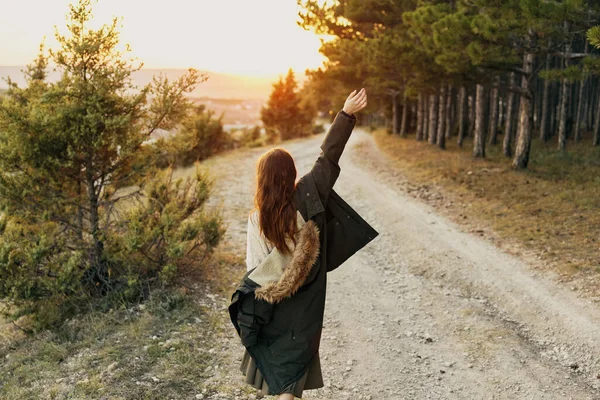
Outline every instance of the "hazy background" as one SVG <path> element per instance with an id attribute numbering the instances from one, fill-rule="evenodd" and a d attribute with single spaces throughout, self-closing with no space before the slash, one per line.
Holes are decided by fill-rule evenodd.
<path id="1" fill-rule="evenodd" d="M 295 0 L 261 0 L 252 2 L 239 0 L 197 1 L 172 0 L 168 3 L 136 0 L 100 0 L 94 7 L 93 26 L 109 23 L 115 15 L 119 15 L 122 44 L 131 48 L 131 56 L 144 63 L 144 68 L 134 76 L 135 83 L 141 86 L 149 82 L 153 75 L 163 73 L 172 78 L 182 75 L 189 67 L 208 73 L 209 79 L 192 94 L 218 113 L 225 112 L 224 123 L 228 125 L 257 123 L 260 106 L 267 99 L 275 81 L 290 68 L 294 69 L 298 81 L 303 82 L 305 69 L 318 67 L 324 58 L 319 52 L 320 40 L 314 33 L 305 31 L 296 24 L 299 10 Z M 0 0 L 0 10 L 11 10 L 0 14 L 0 37 L 11 40 L 0 40 L 0 90 L 7 88 L 5 80 L 8 76 L 22 86 L 24 83 L 21 70 L 36 57 L 40 43 L 45 42 L 47 48 L 56 48 L 55 26 L 59 26 L 59 32 L 64 32 L 65 18 L 70 0 L 33 0 L 22 2 Z M 58 79 L 58 73 L 50 73 L 50 80 Z"/>
<path id="2" fill-rule="evenodd" d="M 271 91 L 273 82 L 278 79 L 278 75 L 268 76 L 248 76 L 214 72 L 210 71 L 203 71 L 208 75 L 209 79 L 205 82 L 199 85 L 193 93 L 194 97 L 206 97 L 224 99 L 244 99 L 265 100 Z M 170 78 L 175 78 L 185 73 L 187 69 L 155 69 L 145 68 L 134 74 L 134 82 L 138 85 L 142 86 L 150 82 L 155 75 L 164 74 Z M 5 78 L 9 77 L 21 86 L 25 84 L 22 72 L 24 66 L 0 66 L 0 89 L 7 89 L 7 84 Z M 48 75 L 50 81 L 56 80 L 60 75 L 56 72 L 52 72 Z M 305 75 L 301 72 L 296 74 L 298 81 L 302 82 Z"/>
<path id="3" fill-rule="evenodd" d="M 246 76 L 273 77 L 286 71 L 290 67 L 299 72 L 319 65 L 324 58 L 318 51 L 320 44 L 319 39 L 314 33 L 302 30 L 296 23 L 299 9 L 295 0 L 222 0 L 216 1 L 202 0 L 191 2 L 184 0 L 172 0 L 167 3 L 141 0 L 100 0 L 94 6 L 95 21 L 90 26 L 99 26 L 110 21 L 115 16 L 123 17 L 120 28 L 122 43 L 131 45 L 132 55 L 144 62 L 147 68 L 195 68 L 202 70 Z M 55 44 L 54 31 L 55 24 L 64 32 L 64 22 L 70 0 L 32 0 L 20 2 L 0 0 L 0 39 L 0 65 L 11 66 L 25 65 L 36 56 L 39 44 L 45 37 L 49 48 Z"/>

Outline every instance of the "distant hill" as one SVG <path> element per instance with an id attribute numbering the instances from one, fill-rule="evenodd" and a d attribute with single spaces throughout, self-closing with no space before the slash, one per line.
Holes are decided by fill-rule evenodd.
<path id="1" fill-rule="evenodd" d="M 207 81 L 199 85 L 193 95 L 196 97 L 201 97 L 217 99 L 245 99 L 266 100 L 271 92 L 273 82 L 278 79 L 275 77 L 246 77 L 205 71 L 209 78 Z M 134 80 L 136 84 L 141 86 L 149 83 L 154 75 L 163 74 L 170 78 L 176 78 L 187 71 L 183 69 L 143 69 L 134 74 Z M 0 89 L 5 89 L 7 86 L 4 79 L 9 77 L 20 85 L 24 84 L 23 75 L 21 71 L 24 67 L 20 66 L 0 66 Z M 55 80 L 59 78 L 59 74 L 53 71 L 50 75 L 50 80 Z M 297 77 L 301 80 L 303 77 Z"/>

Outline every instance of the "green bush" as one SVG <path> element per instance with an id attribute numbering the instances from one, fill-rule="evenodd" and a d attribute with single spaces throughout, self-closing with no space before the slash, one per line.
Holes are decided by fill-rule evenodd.
<path id="1" fill-rule="evenodd" d="M 214 118 L 214 112 L 210 110 L 206 110 L 204 105 L 199 105 L 190 117 L 186 118 L 180 131 L 170 139 L 175 147 L 180 149 L 179 157 L 178 161 L 183 165 L 187 165 L 199 160 L 205 159 L 212 155 L 228 149 L 232 147 L 233 142 L 229 134 L 224 130 L 222 122 L 222 116 L 218 118 Z"/>
<path id="2" fill-rule="evenodd" d="M 260 126 L 252 126 L 254 127 L 244 128 L 242 131 L 242 139 L 244 143 L 252 143 L 258 141 L 261 137 L 261 130 Z"/>
<path id="3" fill-rule="evenodd" d="M 140 90 L 133 84 L 132 75 L 138 68 L 120 52 L 117 20 L 96 30 L 88 27 L 92 14 L 92 0 L 81 0 L 69 8 L 66 34 L 57 34 L 58 50 L 47 52 L 41 47 L 39 57 L 25 69 L 25 88 L 9 80 L 9 89 L 0 102 L 0 300 L 9 305 L 10 317 L 33 322 L 33 330 L 59 324 L 69 315 L 91 306 L 111 307 L 115 304 L 143 299 L 154 286 L 166 286 L 186 272 L 200 267 L 218 243 L 223 233 L 220 218 L 204 212 L 203 208 L 210 191 L 210 183 L 204 173 L 183 181 L 173 181 L 171 170 L 156 174 L 154 167 L 164 161 L 161 154 L 145 142 L 159 129 L 182 133 L 167 141 L 166 154 L 179 156 L 181 148 L 190 162 L 227 146 L 229 141 L 220 121 L 202 107 L 194 107 L 187 96 L 207 77 L 192 69 L 172 82 L 162 75 Z M 58 81 L 47 81 L 48 64 L 54 64 L 63 71 Z"/>
<path id="4" fill-rule="evenodd" d="M 199 105 L 186 116 L 181 124 L 171 137 L 161 138 L 152 144 L 146 145 L 137 162 L 139 169 L 145 169 L 150 165 L 160 168 L 166 168 L 172 166 L 187 166 L 229 149 L 236 147 L 237 143 L 230 133 L 225 132 L 222 121 L 222 117 L 216 118 L 212 110 L 207 110 L 204 105 Z"/>
<path id="5" fill-rule="evenodd" d="M 234 148 L 247 147 L 258 147 L 264 144 L 264 139 L 262 136 L 261 131 L 262 131 L 260 126 L 254 126 L 250 127 L 245 127 L 231 132 L 231 136 L 234 143 Z"/>
<path id="6" fill-rule="evenodd" d="M 109 275 L 118 282 L 126 299 L 130 301 L 135 301 L 145 298 L 148 294 L 147 289 L 153 285 L 165 286 L 171 284 L 177 277 L 201 267 L 219 243 L 224 233 L 221 217 L 214 213 L 209 213 L 204 210 L 204 205 L 209 197 L 211 184 L 206 175 L 198 170 L 194 177 L 185 179 L 173 180 L 171 168 L 159 173 L 143 190 L 143 195 L 135 200 L 135 204 L 123 213 L 115 233 L 107 240 L 106 251 L 111 257 L 111 264 L 119 268 L 109 269 Z"/>
<path id="7" fill-rule="evenodd" d="M 4 223 L 4 232 L 0 238 L 0 297 L 7 299 L 19 307 L 9 316 L 14 319 L 29 314 L 33 316 L 31 329 L 36 330 L 59 324 L 65 318 L 94 304 L 110 308 L 117 302 L 137 302 L 145 299 L 153 288 L 170 286 L 178 277 L 198 271 L 208 259 L 224 234 L 221 216 L 207 212 L 203 208 L 210 195 L 211 183 L 206 175 L 198 170 L 194 177 L 174 181 L 171 169 L 158 173 L 143 189 L 138 196 L 133 197 L 119 214 L 112 229 L 104 234 L 104 255 L 102 269 L 106 271 L 104 279 L 105 293 L 101 299 L 90 297 L 85 273 L 86 255 L 69 245 L 64 236 L 59 234 L 60 226 L 51 222 L 39 225 L 26 225 L 11 219 Z"/>

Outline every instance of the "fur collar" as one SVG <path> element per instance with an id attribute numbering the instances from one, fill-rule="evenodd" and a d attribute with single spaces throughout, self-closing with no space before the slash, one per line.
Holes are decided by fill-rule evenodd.
<path id="1" fill-rule="evenodd" d="M 296 246 L 291 254 L 284 255 L 274 248 L 264 261 L 250 273 L 249 278 L 261 286 L 255 290 L 255 299 L 261 299 L 272 304 L 276 304 L 293 295 L 304 283 L 317 259 L 320 250 L 319 229 L 313 221 L 309 219 L 302 227 L 298 233 Z"/>

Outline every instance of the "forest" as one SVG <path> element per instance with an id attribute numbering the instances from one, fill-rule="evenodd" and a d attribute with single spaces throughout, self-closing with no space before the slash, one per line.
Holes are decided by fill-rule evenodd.
<path id="1" fill-rule="evenodd" d="M 583 142 L 593 146 L 600 146 L 600 59 L 596 46 L 600 41 L 600 31 L 597 27 L 600 7 L 597 2 L 578 0 L 557 1 L 547 0 L 452 0 L 448 1 L 402 0 L 344 0 L 324 3 L 314 0 L 301 0 L 300 26 L 332 39 L 322 41 L 321 53 L 328 58 L 323 68 L 309 72 L 311 87 L 317 95 L 320 110 L 332 110 L 339 104 L 332 104 L 330 94 L 356 87 L 369 86 L 372 110 L 385 110 L 383 114 L 374 112 L 363 122 L 369 124 L 386 123 L 392 132 L 404 136 L 414 133 L 415 140 L 426 141 L 444 150 L 447 140 L 456 140 L 461 147 L 466 137 L 472 137 L 474 158 L 485 158 L 487 146 L 502 146 L 502 151 L 516 169 L 528 168 L 532 141 L 537 136 L 543 142 L 555 142 L 558 152 L 568 151 L 569 142 Z"/>

